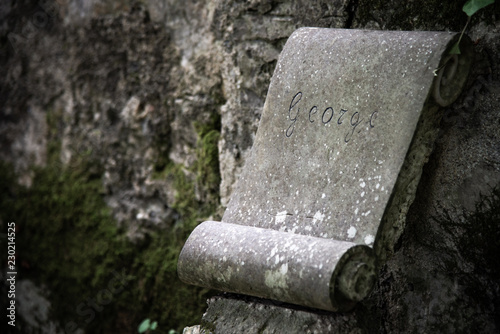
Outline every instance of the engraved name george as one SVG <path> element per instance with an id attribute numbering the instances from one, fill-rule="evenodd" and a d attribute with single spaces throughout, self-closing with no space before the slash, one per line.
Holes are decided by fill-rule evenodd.
<path id="1" fill-rule="evenodd" d="M 360 133 L 362 129 L 359 125 L 364 122 L 368 124 L 368 129 L 375 127 L 374 122 L 378 115 L 378 111 L 373 111 L 366 120 L 363 117 L 358 111 L 351 113 L 346 109 L 341 109 L 337 112 L 330 106 L 323 110 L 314 104 L 309 110 L 307 115 L 308 121 L 307 125 L 316 121 L 321 121 L 322 124 L 326 125 L 334 121 L 335 126 L 341 126 L 344 124 L 348 124 L 349 128 L 344 138 L 344 142 L 347 143 L 351 140 L 355 133 Z M 301 113 L 301 107 L 300 102 L 303 96 L 303 92 L 298 92 L 293 97 L 289 106 L 287 118 L 291 122 L 285 133 L 286 137 L 291 137 L 295 131 L 296 123 Z"/>

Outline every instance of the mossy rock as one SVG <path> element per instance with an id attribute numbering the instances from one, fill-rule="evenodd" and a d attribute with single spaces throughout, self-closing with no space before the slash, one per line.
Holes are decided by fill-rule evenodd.
<path id="1" fill-rule="evenodd" d="M 149 234 L 141 244 L 132 244 L 128 239 L 124 230 L 119 228 L 104 200 L 99 173 L 92 172 L 91 164 L 81 161 L 81 165 L 69 164 L 78 167 L 72 169 L 59 166 L 53 162 L 45 168 L 36 168 L 32 187 L 28 189 L 15 183 L 16 178 L 10 165 L 0 164 L 0 209 L 2 222 L 15 221 L 18 231 L 16 237 L 18 273 L 17 279 L 30 279 L 40 286 L 46 286 L 50 292 L 51 318 L 57 320 L 62 327 L 76 328 L 73 324 L 90 332 L 109 332 L 117 329 L 128 331 L 145 318 L 156 319 L 162 328 L 174 328 L 179 330 L 185 326 L 199 322 L 204 309 L 208 291 L 186 285 L 177 278 L 176 269 L 177 258 L 186 237 L 199 221 L 198 215 L 207 212 L 195 202 L 194 196 L 183 196 L 176 206 L 184 214 L 172 230 Z M 127 278 L 126 288 L 115 295 L 106 292 L 116 273 L 124 273 Z M 182 175 L 180 168 L 176 167 L 174 172 L 178 178 L 177 186 L 184 194 L 192 194 L 194 186 Z"/>

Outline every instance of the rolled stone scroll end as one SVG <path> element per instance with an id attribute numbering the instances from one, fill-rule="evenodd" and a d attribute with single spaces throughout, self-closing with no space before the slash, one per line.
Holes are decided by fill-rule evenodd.
<path id="1" fill-rule="evenodd" d="M 372 290 L 377 279 L 377 267 L 376 258 L 373 249 L 364 245 L 358 245 L 349 249 L 342 257 L 338 263 L 334 272 L 331 278 L 330 289 L 330 297 L 333 307 L 340 311 L 349 311 L 360 301 L 367 297 Z"/>
<path id="2" fill-rule="evenodd" d="M 460 54 L 451 54 L 450 51 L 460 38 L 460 34 L 457 34 L 449 43 L 436 73 L 436 77 L 434 80 L 432 94 L 436 103 L 442 107 L 446 107 L 455 101 L 462 91 L 466 83 L 474 57 L 472 42 L 468 36 L 464 35 L 462 37 L 459 44 Z"/>

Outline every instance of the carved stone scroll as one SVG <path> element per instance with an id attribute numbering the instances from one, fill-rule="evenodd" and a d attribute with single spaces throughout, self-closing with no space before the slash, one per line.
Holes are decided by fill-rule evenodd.
<path id="1" fill-rule="evenodd" d="M 204 222 L 193 231 L 181 253 L 178 266 L 179 277 L 185 282 L 202 286 L 277 300 L 331 311 L 348 310 L 369 293 L 375 281 L 378 266 L 385 261 L 403 230 L 406 211 L 413 200 L 423 165 L 430 153 L 441 115 L 439 107 L 449 105 L 457 98 L 466 80 L 472 59 L 471 45 L 467 37 L 462 38 L 460 55 L 449 55 L 450 48 L 460 38 L 458 34 L 442 32 L 361 31 L 357 30 L 303 28 L 294 32 L 285 45 L 273 75 L 252 152 L 221 222 Z"/>

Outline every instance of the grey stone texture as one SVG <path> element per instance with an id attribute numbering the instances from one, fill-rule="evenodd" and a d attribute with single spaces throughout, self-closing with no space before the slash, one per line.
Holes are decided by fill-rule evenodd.
<path id="1" fill-rule="evenodd" d="M 0 85 L 0 159 L 14 164 L 23 184 L 31 184 L 31 165 L 44 165 L 48 151 L 45 143 L 54 136 L 62 140 L 61 164 L 66 164 L 71 154 L 88 154 L 105 167 L 102 176 L 107 201 L 116 219 L 127 231 L 131 240 L 143 239 L 152 229 L 169 233 L 178 216 L 171 206 L 176 194 L 172 179 L 158 180 L 151 175 L 163 165 L 162 159 L 190 167 L 196 158 L 197 133 L 194 122 L 207 123 L 220 116 L 219 164 L 222 181 L 220 186 L 221 206 L 226 206 L 252 146 L 272 73 L 285 41 L 295 29 L 305 26 L 394 30 L 461 30 L 467 20 L 458 1 L 355 0 L 351 1 L 294 0 L 284 1 L 159 1 L 64 1 L 42 2 L 49 19 L 45 25 L 33 23 L 33 1 L 2 1 L 0 8 Z M 380 271 L 377 284 L 370 296 L 350 313 L 329 313 L 245 297 L 224 295 L 210 300 L 208 309 L 201 322 L 201 331 L 221 333 L 349 333 L 498 332 L 500 328 L 500 281 L 498 257 L 498 219 L 492 212 L 499 205 L 492 189 L 500 184 L 500 20 L 499 1 L 474 16 L 467 30 L 474 44 L 476 59 L 464 91 L 455 103 L 444 109 L 439 134 L 420 180 L 413 205 L 398 213 L 406 217 L 406 227 L 397 239 L 392 256 Z M 60 116 L 61 122 L 50 126 L 56 132 L 49 132 L 41 114 L 49 112 Z M 207 199 L 206 189 L 196 187 L 196 196 L 201 202 Z M 197 180 L 186 168 L 186 176 Z"/>
<path id="2" fill-rule="evenodd" d="M 436 131 L 423 120 L 429 117 L 427 109 L 436 104 L 433 92 L 435 86 L 440 86 L 440 77 L 433 74 L 448 58 L 447 50 L 460 36 L 447 33 L 419 32 L 391 32 L 332 29 L 303 28 L 296 31 L 285 46 L 271 82 L 253 151 L 223 218 L 224 222 L 274 229 L 282 231 L 372 245 L 391 197 L 398 196 L 395 186 L 398 178 L 419 178 L 419 171 L 407 174 L 402 168 L 411 144 L 422 140 L 416 136 L 425 131 Z M 463 43 L 463 60 L 465 71 L 461 77 L 449 78 L 463 83 L 470 67 L 471 55 L 465 52 L 467 43 Z M 424 151 L 410 163 L 421 167 L 429 152 Z M 434 107 L 433 114 L 438 114 Z"/>
<path id="3" fill-rule="evenodd" d="M 352 247 L 356 244 L 372 246 L 378 251 L 379 265 L 384 263 L 386 252 L 393 249 L 395 229 L 404 230 L 404 221 L 399 221 L 392 213 L 411 204 L 423 164 L 430 154 L 429 144 L 435 137 L 439 112 L 434 104 L 450 105 L 459 94 L 467 78 L 472 60 L 471 43 L 467 37 L 462 38 L 460 55 L 450 56 L 449 51 L 459 38 L 459 34 L 436 32 L 409 32 L 303 28 L 295 31 L 288 40 L 281 54 L 271 81 L 252 152 L 221 222 L 205 222 L 197 227 L 186 242 L 179 258 L 178 273 L 183 282 L 225 291 L 248 294 L 331 311 L 348 310 L 371 291 L 376 260 L 370 249 Z M 419 138 L 429 132 L 435 134 L 430 138 Z M 417 180 L 410 188 L 408 180 Z M 388 225 L 379 230 L 381 221 Z M 421 121 L 428 118 L 436 122 Z"/>
<path id="4" fill-rule="evenodd" d="M 371 248 L 365 245 L 359 245 L 349 242 L 309 236 L 243 225 L 211 221 L 206 221 L 196 227 L 187 241 L 179 257 L 178 269 L 179 277 L 187 283 L 219 290 L 239 293 L 271 299 L 330 311 L 349 310 L 371 291 L 375 278 L 375 257 Z"/>

